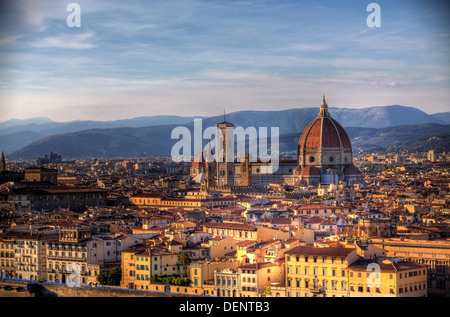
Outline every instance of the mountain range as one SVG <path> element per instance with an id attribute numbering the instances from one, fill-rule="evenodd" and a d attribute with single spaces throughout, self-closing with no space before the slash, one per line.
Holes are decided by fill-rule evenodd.
<path id="1" fill-rule="evenodd" d="M 12 159 L 35 159 L 53 151 L 68 159 L 132 157 L 159 155 L 170 155 L 171 148 L 178 140 L 171 140 L 171 131 L 178 126 L 186 126 L 193 132 L 193 120 L 201 117 L 203 129 L 225 120 L 223 116 L 209 117 L 154 116 L 112 121 L 91 121 L 55 122 L 45 118 L 28 119 L 25 123 L 17 120 L 0 123 L 0 147 Z M 399 147 L 423 138 L 420 145 L 426 148 L 427 144 L 426 140 L 434 136 L 441 136 L 433 145 L 445 147 L 446 135 L 450 135 L 450 112 L 430 115 L 416 108 L 401 106 L 387 106 L 360 109 L 338 108 L 330 108 L 330 114 L 346 128 L 355 150 L 375 150 Z M 276 111 L 242 111 L 226 114 L 225 121 L 232 122 L 237 126 L 248 127 L 280 127 L 280 151 L 294 153 L 301 133 L 310 121 L 316 117 L 319 111 L 319 107 L 313 107 Z"/>

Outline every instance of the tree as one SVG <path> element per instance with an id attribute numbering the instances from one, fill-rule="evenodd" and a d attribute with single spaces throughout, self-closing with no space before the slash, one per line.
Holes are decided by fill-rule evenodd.
<path id="1" fill-rule="evenodd" d="M 117 267 L 112 269 L 112 270 L 108 272 L 104 272 L 100 273 L 97 277 L 97 281 L 102 285 L 117 286 L 119 286 L 121 281 L 121 267 Z"/>
<path id="2" fill-rule="evenodd" d="M 107 278 L 108 272 L 104 272 L 100 273 L 97 277 L 97 281 L 102 285 L 107 285 Z"/>
<path id="3" fill-rule="evenodd" d="M 183 267 L 184 269 L 185 277 L 186 275 L 187 267 L 189 266 L 192 261 L 191 258 L 190 253 L 186 251 L 182 251 L 178 256 L 178 259 L 177 264 Z"/>
<path id="4" fill-rule="evenodd" d="M 119 286 L 121 281 L 122 272 L 120 267 L 115 267 L 117 268 L 113 268 L 108 274 L 107 283 L 109 285 L 115 286 Z"/>

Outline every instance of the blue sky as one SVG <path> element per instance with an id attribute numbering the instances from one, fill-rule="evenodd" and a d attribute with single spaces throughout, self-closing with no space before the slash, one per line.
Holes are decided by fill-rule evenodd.
<path id="1" fill-rule="evenodd" d="M 108 1 L 78 0 L 81 10 L 81 28 L 69 28 L 66 23 L 68 0 L 1 0 L 0 8 L 0 120 L 45 116 L 58 121 L 81 120 L 110 120 L 160 114 L 186 115 L 214 115 L 241 110 L 278 110 L 292 108 L 318 106 L 324 93 L 330 107 L 357 108 L 398 104 L 416 107 L 428 113 L 449 111 L 450 89 L 450 35 L 447 6 L 443 1 L 405 0 L 374 1 L 381 6 L 381 28 L 370 28 L 366 25 L 368 0 L 317 1 L 261 0 L 148 0 Z"/>

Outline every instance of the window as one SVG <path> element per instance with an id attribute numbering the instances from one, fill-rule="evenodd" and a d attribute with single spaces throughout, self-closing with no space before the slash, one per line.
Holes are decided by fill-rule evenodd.
<path id="1" fill-rule="evenodd" d="M 337 290 L 337 283 L 334 279 L 332 282 L 332 290 L 335 291 Z"/>

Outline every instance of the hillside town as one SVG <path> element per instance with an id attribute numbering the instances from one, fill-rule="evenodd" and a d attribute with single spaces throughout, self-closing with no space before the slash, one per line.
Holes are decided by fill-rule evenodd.
<path id="1" fill-rule="evenodd" d="M 29 307 L 31 315 L 68 312 L 117 314 L 119 309 L 176 315 L 186 312 L 209 315 L 225 313 L 303 313 L 308 302 L 336 298 L 450 298 L 450 1 L 399 0 L 395 1 L 290 1 L 232 0 L 118 1 L 0 0 L 0 98 L 0 298 L 5 298 L 3 315 L 16 298 L 41 298 L 11 311 L 22 314 Z M 64 305 L 62 310 L 46 303 L 49 297 L 81 298 L 93 301 L 92 305 Z M 319 304 L 312 308 L 314 314 L 349 312 L 356 306 L 334 299 L 345 306 Z M 372 300 L 362 314 L 383 309 Z M 397 304 L 400 314 L 406 315 L 405 305 Z"/>
<path id="2" fill-rule="evenodd" d="M 79 284 L 86 287 L 111 286 L 138 291 L 148 291 L 195 295 L 234 297 L 300 297 L 321 296 L 332 297 L 399 296 L 450 296 L 450 205 L 449 154 L 429 152 L 417 153 L 355 155 L 353 161 L 360 170 L 364 181 L 359 184 L 329 183 L 288 185 L 281 183 L 253 186 L 227 186 L 207 188 L 204 180 L 195 182 L 199 164 L 174 163 L 168 158 L 155 158 L 151 160 L 108 160 L 64 161 L 37 166 L 24 162 L 7 162 L 3 154 L 0 164 L 1 176 L 0 272 L 2 280 L 19 280 L 68 284 L 73 262 L 80 266 Z M 378 284 L 370 284 L 372 264 L 377 264 Z"/>

